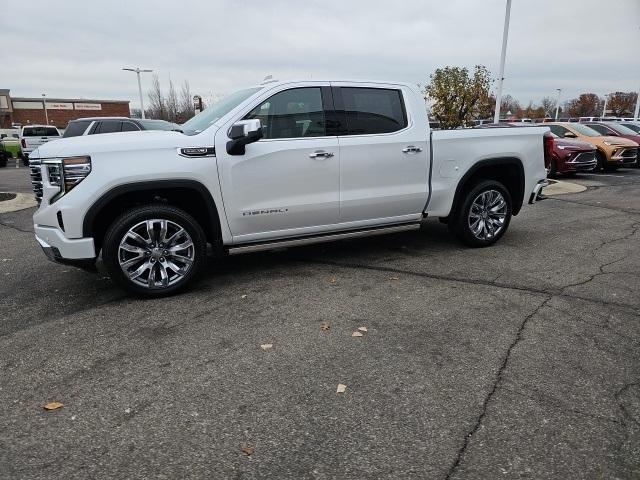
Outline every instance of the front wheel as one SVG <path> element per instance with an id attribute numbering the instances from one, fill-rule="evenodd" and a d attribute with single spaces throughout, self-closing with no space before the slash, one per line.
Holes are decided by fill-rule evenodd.
<path id="1" fill-rule="evenodd" d="M 464 194 L 453 221 L 449 223 L 449 227 L 453 234 L 459 238 L 462 242 L 472 247 L 484 247 L 494 244 L 503 236 L 509 225 L 512 214 L 512 199 L 507 189 L 499 182 L 492 180 L 485 180 L 480 182 Z"/>
<path id="2" fill-rule="evenodd" d="M 113 222 L 105 235 L 102 254 L 104 263 L 112 279 L 126 289 L 134 293 L 155 297 L 167 295 L 185 287 L 198 275 L 205 265 L 207 248 L 205 234 L 196 220 L 183 210 L 165 205 L 150 205 L 131 209 L 126 212 Z"/>
<path id="3" fill-rule="evenodd" d="M 607 167 L 607 160 L 605 154 L 602 152 L 598 151 L 597 153 L 596 151 L 596 157 L 597 163 L 595 168 L 594 171 L 601 172 L 606 171 Z"/>

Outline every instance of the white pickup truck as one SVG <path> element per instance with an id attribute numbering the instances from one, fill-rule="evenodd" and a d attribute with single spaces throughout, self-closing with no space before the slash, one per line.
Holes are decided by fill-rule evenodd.
<path id="1" fill-rule="evenodd" d="M 24 127 L 23 125 L 20 136 L 20 143 L 21 157 L 25 165 L 28 165 L 29 157 L 33 151 L 40 146 L 50 141 L 62 137 L 59 131 L 55 126 L 39 125 L 29 125 Z"/>
<path id="2" fill-rule="evenodd" d="M 129 291 L 151 296 L 168 294 L 187 285 L 204 268 L 209 243 L 217 256 L 416 229 L 426 216 L 440 218 L 462 242 L 477 247 L 492 245 L 502 236 L 523 205 L 537 201 L 546 182 L 543 148 L 544 127 L 430 132 L 423 97 L 412 87 L 402 83 L 335 81 L 268 82 L 236 92 L 182 125 L 183 131 L 151 131 L 119 133 L 62 139 L 39 147 L 31 156 L 32 178 L 39 206 L 33 217 L 36 238 L 50 259 L 67 264 L 93 265 L 99 252 L 112 278 Z"/>

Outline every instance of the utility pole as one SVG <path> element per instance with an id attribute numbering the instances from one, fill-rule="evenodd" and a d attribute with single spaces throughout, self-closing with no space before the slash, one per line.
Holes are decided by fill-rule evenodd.
<path id="1" fill-rule="evenodd" d="M 559 120 L 558 119 L 559 110 L 560 106 L 560 100 L 561 90 L 563 90 L 559 88 L 557 89 L 556 89 L 558 93 L 557 97 L 557 101 L 555 113 L 555 121 Z"/>
<path id="2" fill-rule="evenodd" d="M 140 73 L 153 72 L 153 70 L 149 69 L 141 69 L 138 67 L 134 68 L 122 68 L 122 70 L 135 72 L 137 75 L 137 79 L 139 92 L 139 96 L 141 109 L 141 118 L 143 119 L 145 118 L 145 114 L 143 98 L 141 86 Z"/>
<path id="3" fill-rule="evenodd" d="M 638 91 L 635 109 L 634 114 L 634 121 L 638 121 L 640 110 L 640 88 Z"/>
<path id="4" fill-rule="evenodd" d="M 496 103 L 494 117 L 494 123 L 499 123 L 501 101 L 503 85 L 505 60 L 509 26 L 511 4 L 511 0 L 507 0 L 504 25 L 502 47 L 499 71 L 498 88 L 496 98 Z"/>
<path id="5" fill-rule="evenodd" d="M 46 102 L 46 94 L 43 93 L 42 95 L 43 99 L 43 104 L 45 116 L 47 126 L 48 124 L 49 126 L 48 111 L 47 113 Z"/>

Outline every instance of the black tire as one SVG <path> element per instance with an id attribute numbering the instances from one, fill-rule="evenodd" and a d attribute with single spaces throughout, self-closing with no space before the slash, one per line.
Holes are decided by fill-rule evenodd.
<path id="1" fill-rule="evenodd" d="M 23 157 L 21 158 L 23 166 L 29 166 L 29 159 L 27 157 Z"/>
<path id="2" fill-rule="evenodd" d="M 596 151 L 596 158 L 597 162 L 596 166 L 594 170 L 596 172 L 602 172 L 607 170 L 607 160 L 605 154 L 600 151 Z"/>
<path id="3" fill-rule="evenodd" d="M 551 159 L 549 172 L 547 177 L 554 178 L 556 177 L 558 173 L 557 166 L 557 162 L 555 159 Z"/>
<path id="4" fill-rule="evenodd" d="M 176 207 L 158 204 L 133 208 L 126 211 L 111 224 L 104 237 L 102 252 L 103 261 L 110 276 L 118 285 L 133 293 L 149 297 L 158 297 L 170 295 L 184 288 L 202 272 L 206 264 L 207 256 L 207 243 L 205 234 L 202 228 L 194 218 L 186 212 Z M 192 258 L 191 263 L 182 265 L 183 274 L 179 274 L 170 269 L 162 268 L 168 266 L 168 262 L 177 260 L 170 259 L 171 255 L 167 255 L 167 259 L 160 257 L 162 248 L 169 248 L 170 244 L 163 247 L 161 243 L 151 243 L 155 248 L 150 248 L 150 244 L 135 240 L 144 252 L 135 252 L 141 260 L 137 269 L 134 262 L 132 269 L 141 270 L 145 262 L 151 266 L 144 270 L 147 279 L 153 274 L 153 280 L 144 280 L 144 275 L 139 274 L 137 279 L 131 280 L 121 267 L 120 261 L 130 260 L 124 256 L 129 252 L 120 249 L 121 244 L 134 228 L 145 228 L 139 225 L 149 220 L 166 221 L 177 232 L 180 227 L 186 231 L 185 238 L 192 242 L 193 250 L 189 247 L 188 254 L 182 253 L 179 258 Z M 158 285 L 156 279 L 163 283 L 164 278 L 161 274 L 160 269 L 164 270 L 164 276 L 175 274 L 171 284 Z M 148 233 L 150 243 L 159 241 L 164 235 L 154 229 L 155 237 Z M 141 281 L 148 285 L 140 285 Z M 155 262 L 152 266 L 149 262 Z"/>
<path id="5" fill-rule="evenodd" d="M 512 214 L 512 199 L 508 191 L 502 183 L 494 180 L 481 180 L 463 193 L 456 211 L 452 213 L 452 217 L 448 225 L 451 232 L 460 240 L 465 244 L 471 247 L 487 247 L 497 242 L 504 234 L 509 226 Z M 484 193 L 493 191 L 500 194 L 505 203 L 504 214 L 500 229 L 494 234 L 487 238 L 480 238 L 472 231 L 470 214 L 473 203 Z"/>
<path id="6" fill-rule="evenodd" d="M 7 166 L 7 158 L 4 152 L 0 152 L 0 168 L 3 168 Z"/>

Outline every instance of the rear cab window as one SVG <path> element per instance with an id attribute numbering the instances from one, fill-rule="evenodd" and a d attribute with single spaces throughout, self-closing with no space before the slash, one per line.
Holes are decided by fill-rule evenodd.
<path id="1" fill-rule="evenodd" d="M 25 127 L 22 132 L 22 137 L 47 137 L 60 136 L 59 131 L 54 127 Z"/>
<path id="2" fill-rule="evenodd" d="M 399 89 L 360 87 L 338 87 L 334 89 L 337 110 L 344 112 L 344 125 L 341 129 L 341 135 L 359 135 L 392 133 L 406 128 L 408 124 L 402 93 Z"/>

